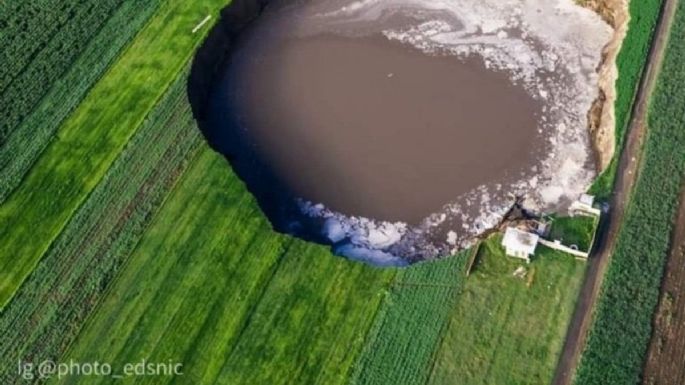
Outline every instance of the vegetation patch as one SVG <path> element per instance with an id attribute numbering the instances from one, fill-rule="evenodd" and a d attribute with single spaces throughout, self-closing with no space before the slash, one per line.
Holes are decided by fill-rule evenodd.
<path id="1" fill-rule="evenodd" d="M 502 236 L 496 235 L 482 243 L 472 273 L 466 281 L 454 307 L 450 312 L 448 328 L 440 344 L 428 384 L 434 385 L 458 383 L 462 385 L 481 384 L 545 384 L 551 382 L 556 365 L 584 275 L 586 263 L 566 254 L 539 245 L 530 265 L 520 260 L 506 256 L 500 244 Z"/>
<path id="2" fill-rule="evenodd" d="M 428 379 L 436 349 L 447 324 L 448 316 L 463 286 L 465 265 L 467 258 L 465 251 L 459 255 L 437 261 L 420 263 L 399 271 L 387 293 L 374 323 L 374 327 L 367 339 L 364 351 L 360 358 L 352 380 L 353 384 L 422 384 Z"/>
<path id="3" fill-rule="evenodd" d="M 82 39 L 79 44 L 87 43 L 78 56 L 64 70 L 61 76 L 54 74 L 49 81 L 39 77 L 30 77 L 31 81 L 41 80 L 40 90 L 32 89 L 39 86 L 28 87 L 32 99 L 21 116 L 3 121 L 4 125 L 14 121 L 11 127 L 7 128 L 8 134 L 6 138 L 0 141 L 0 202 L 1 204 L 18 185 L 50 141 L 61 124 L 83 99 L 96 82 L 100 79 L 110 65 L 141 28 L 159 6 L 159 0 L 126 0 L 108 18 L 104 18 L 104 23 L 97 33 L 93 32 L 93 36 L 77 35 Z M 0 105 L 7 110 L 15 108 L 16 96 L 10 95 L 9 90 L 2 94 Z M 58 44 L 67 44 L 56 35 L 52 40 Z M 40 2 L 21 2 L 22 7 Z M 52 58 L 44 58 L 43 65 L 51 63 Z M 63 37 L 71 43 L 74 37 Z M 55 64 L 56 69 L 65 63 Z M 35 13 L 32 18 L 39 17 Z M 31 19 L 24 22 L 32 23 Z M 83 27 L 77 24 L 73 27 Z M 47 72 L 42 75 L 47 76 Z"/>
<path id="4" fill-rule="evenodd" d="M 681 109 L 685 102 L 685 94 L 681 85 L 685 83 L 685 71 L 682 64 L 685 59 L 685 3 L 679 2 L 663 64 L 652 99 L 648 117 L 649 126 L 640 173 L 621 229 L 616 247 L 605 278 L 594 321 L 575 381 L 577 385 L 607 384 L 618 385 L 640 383 L 641 373 L 652 328 L 653 315 L 658 301 L 659 290 L 685 171 L 685 119 Z"/>
<path id="5" fill-rule="evenodd" d="M 667 266 L 661 288 L 660 300 L 654 319 L 654 328 L 651 338 L 650 346 L 643 373 L 643 384 L 648 385 L 683 383 L 685 378 L 685 366 L 681 360 L 675 357 L 682 357 L 683 342 L 685 338 L 685 193 L 681 197 L 678 221 L 674 232 Z"/>
<path id="6" fill-rule="evenodd" d="M 620 156 L 623 149 L 626 133 L 630 121 L 631 113 L 639 83 L 647 61 L 650 45 L 656 26 L 661 6 L 663 0 L 630 0 L 629 5 L 630 20 L 628 27 L 628 31 L 616 60 L 618 71 L 618 78 L 616 84 L 615 119 L 616 123 L 615 132 L 616 144 L 614 157 L 608 167 L 595 181 L 589 191 L 599 199 L 605 200 L 609 198 L 613 188 Z"/>
<path id="7" fill-rule="evenodd" d="M 191 30 L 211 9 L 215 12 L 225 5 L 225 0 L 207 0 L 202 2 L 168 1 L 139 34 L 117 62 L 95 86 L 84 100 L 59 130 L 57 136 L 41 155 L 21 184 L 0 208 L 0 306 L 4 306 L 31 271 L 74 212 L 104 175 L 111 164 L 174 79 L 190 59 L 203 37 L 202 33 L 192 34 Z"/>
<path id="8" fill-rule="evenodd" d="M 161 203 L 182 172 L 201 142 L 200 134 L 191 115 L 185 94 L 186 75 L 182 74 L 115 162 L 98 185 L 74 215 L 25 282 L 0 315 L 0 330 L 15 330 L 0 336 L 0 354 L 6 362 L 16 362 L 27 357 L 42 357 L 55 359 L 60 356 L 78 334 L 85 320 L 92 312 L 128 259 Z M 1 365 L 0 379 L 8 378 L 5 383 L 16 377 L 16 368 L 12 365 Z"/>
<path id="9" fill-rule="evenodd" d="M 550 232 L 548 238 L 553 241 L 558 239 L 564 245 L 571 247 L 575 245 L 578 250 L 583 251 L 589 251 L 591 247 L 598 224 L 599 218 L 592 216 L 581 216 L 571 217 L 555 217 L 552 221 Z"/>
<path id="10" fill-rule="evenodd" d="M 26 115 L 30 112 L 51 86 L 70 66 L 115 11 L 122 4 L 122 0 L 102 0 L 95 2 L 81 0 L 68 2 L 53 1 L 35 2 L 15 2 L 9 1 L 2 7 L 5 26 L 0 42 L 3 67 L 0 71 L 0 115 L 4 117 L 0 123 L 0 145 L 4 143 L 8 135 Z"/>
<path id="11" fill-rule="evenodd" d="M 345 384 L 382 298 L 381 294 L 394 274 L 394 270 L 383 270 L 331 256 L 326 248 L 273 233 L 252 196 L 226 165 L 222 157 L 205 147 L 166 202 L 118 279 L 65 358 L 80 361 L 96 359 L 112 363 L 113 367 L 145 358 L 151 361 L 184 363 L 184 379 L 193 383 L 278 384 L 292 383 L 293 378 L 302 383 Z M 72 377 L 61 379 L 66 383 L 89 383 L 107 382 L 107 378 Z M 155 384 L 173 383 L 174 377 L 155 378 Z"/>

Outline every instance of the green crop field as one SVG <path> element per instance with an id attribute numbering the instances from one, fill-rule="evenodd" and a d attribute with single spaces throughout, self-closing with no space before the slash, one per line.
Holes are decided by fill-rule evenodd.
<path id="1" fill-rule="evenodd" d="M 10 0 L 0 3 L 0 114 L 0 256 L 0 384 L 50 383 L 71 384 L 127 383 L 164 384 L 390 384 L 543 384 L 550 383 L 587 264 L 542 246 L 529 266 L 503 255 L 498 235 L 490 238 L 474 250 L 404 268 L 378 268 L 332 255 L 330 248 L 274 232 L 253 197 L 225 159 L 207 146 L 193 116 L 186 92 L 192 57 L 229 0 L 182 0 L 28 1 Z M 646 343 L 662 260 L 674 202 L 685 161 L 682 116 L 668 98 L 683 98 L 678 86 L 685 77 L 677 62 L 685 49 L 672 41 L 665 72 L 676 83 L 661 81 L 650 119 L 650 138 L 643 173 L 607 282 L 594 331 L 579 374 L 579 384 L 596 384 L 593 369 L 606 364 L 609 374 L 628 366 L 633 379 L 643 352 L 628 352 L 627 343 Z M 139 362 L 181 362 L 184 375 L 123 378 L 80 375 L 30 379 L 18 376 L 17 362 L 109 362 L 114 370 Z M 619 64 L 619 122 L 625 121 L 654 21 L 652 1 L 631 4 L 631 12 L 643 12 L 645 18 L 634 18 Z M 559 218 L 557 230 L 577 243 L 589 242 L 586 222 Z M 628 329 L 629 342 L 615 341 L 619 328 Z M 195 33 L 191 31 L 209 14 L 213 19 Z"/>
<path id="2" fill-rule="evenodd" d="M 168 1 L 138 35 L 128 48 L 93 88 L 78 107 L 58 130 L 56 136 L 27 174 L 21 184 L 0 207 L 0 306 L 4 306 L 36 264 L 79 205 L 102 177 L 115 158 L 168 86 L 193 55 L 195 49 L 202 40 L 202 34 L 192 34 L 189 30 L 207 15 L 207 9 L 220 10 L 225 1 L 209 0 L 201 2 Z M 40 223 L 39 228 L 30 224 Z"/>
<path id="3" fill-rule="evenodd" d="M 24 283 L 0 316 L 0 330 L 17 330 L 0 336 L 0 355 L 9 361 L 17 361 L 23 357 L 58 357 L 78 333 L 83 322 L 101 298 L 109 283 L 125 263 L 157 209 L 200 145 L 200 134 L 194 124 L 185 95 L 185 76 L 180 76 L 106 174 L 42 258 L 41 262 Z M 4 373 L 8 368 L 0 367 L 0 379 Z"/>
<path id="4" fill-rule="evenodd" d="M 42 98 L 36 98 L 37 102 L 26 109 L 24 117 L 6 129 L 12 132 L 0 144 L 0 203 L 4 201 L 14 188 L 16 188 L 41 153 L 50 142 L 56 130 L 70 112 L 74 110 L 99 78 L 157 8 L 159 1 L 153 0 L 124 1 L 110 16 L 95 35 L 90 39 L 80 54 L 65 70 L 61 77 L 55 77 L 53 82 L 41 84 Z M 3 105 L 11 103 L 11 98 L 2 100 Z M 21 2 L 21 7 L 34 2 Z M 6 2 L 2 4 L 9 6 L 12 2 Z M 58 45 L 66 43 L 57 40 Z"/>
<path id="5" fill-rule="evenodd" d="M 194 161 L 181 183 L 169 198 L 113 287 L 68 353 L 68 357 L 84 361 L 96 358 L 111 361 L 114 365 L 146 358 L 159 361 L 174 360 L 185 363 L 184 378 L 189 383 L 289 383 L 294 377 L 306 382 L 334 383 L 343 381 L 363 341 L 381 299 L 382 288 L 392 277 L 392 271 L 375 269 L 330 256 L 327 249 L 274 234 L 251 196 L 225 165 L 225 160 L 206 148 Z M 65 378 L 64 382 L 92 383 L 92 378 Z M 150 380 L 159 385 L 163 379 L 155 378 Z"/>
<path id="6" fill-rule="evenodd" d="M 639 383 L 642 368 L 651 332 L 652 319 L 658 300 L 659 290 L 679 196 L 683 187 L 685 168 L 685 119 L 683 112 L 685 93 L 681 85 L 685 83 L 685 69 L 682 64 L 685 57 L 685 3 L 680 1 L 656 89 L 653 95 L 648 117 L 648 133 L 640 172 L 612 260 L 607 272 L 594 322 L 576 379 L 576 385 L 605 384 L 626 385 Z"/>
<path id="7" fill-rule="evenodd" d="M 479 263 L 472 278 L 464 279 L 464 255 L 401 270 L 373 268 L 332 256 L 326 248 L 274 234 L 240 181 L 225 167 L 223 158 L 203 149 L 163 207 L 99 309 L 84 328 L 65 357 L 79 361 L 103 360 L 118 365 L 143 359 L 184 361 L 187 379 L 204 383 L 291 383 L 293 376 L 304 382 L 373 384 L 424 383 L 435 370 L 438 377 L 443 367 L 460 358 L 448 348 L 455 343 L 463 346 L 461 353 L 471 356 L 482 349 L 460 331 L 472 327 L 497 328 L 505 320 L 513 330 L 531 321 L 543 328 L 541 334 L 512 332 L 511 338 L 483 342 L 498 351 L 513 351 L 521 344 L 530 345 L 530 356 L 521 356 L 521 361 L 542 353 L 546 359 L 524 379 L 550 378 L 585 266 L 570 256 L 546 251 L 530 266 L 536 273 L 531 287 L 510 275 L 518 263 L 501 255 L 497 239 L 487 243 L 482 252 L 484 261 L 496 260 L 495 268 Z M 511 369 L 511 356 L 490 357 L 492 364 Z M 501 314 L 494 319 L 483 318 L 481 313 L 499 307 Z M 93 379 L 63 378 L 63 383 L 91 383 Z M 493 279 L 505 280 L 505 288 L 492 286 Z M 473 290 L 490 296 L 476 299 L 469 293 Z M 508 315 L 506 309 L 515 306 L 520 312 Z M 465 309 L 482 318 L 474 321 Z M 533 308 L 546 309 L 542 318 Z M 486 372 L 475 368 L 475 372 L 486 378 Z M 437 352 L 438 367 L 432 370 Z M 233 229 L 220 236 L 222 229 Z"/>
<path id="8" fill-rule="evenodd" d="M 388 294 L 380 309 L 373 329 L 367 340 L 366 345 L 352 380 L 353 384 L 380 384 L 425 383 L 431 367 L 435 350 L 447 324 L 448 316 L 460 292 L 464 282 L 464 265 L 466 261 L 466 252 L 461 255 L 437 262 L 420 264 L 399 272 L 393 283 L 388 289 Z"/>
<path id="9" fill-rule="evenodd" d="M 54 1 L 32 2 L 3 2 L 1 13 L 4 17 L 3 24 L 3 33 L 0 38 L 2 65 L 0 69 L 0 114 L 3 118 L 0 124 L 0 144 L 4 143 L 7 137 L 21 120 L 31 111 L 47 90 L 71 64 L 105 22 L 123 1 L 120 0 L 105 0 L 97 2 L 77 1 L 66 2 Z"/>

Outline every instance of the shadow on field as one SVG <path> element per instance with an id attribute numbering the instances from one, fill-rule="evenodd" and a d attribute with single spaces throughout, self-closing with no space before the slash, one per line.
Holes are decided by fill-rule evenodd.
<path id="1" fill-rule="evenodd" d="M 297 206 L 294 195 L 288 186 L 276 176 L 274 171 L 255 150 L 237 124 L 229 98 L 221 89 L 224 73 L 231 59 L 232 52 L 241 34 L 249 28 L 250 24 L 258 18 L 270 0 L 234 0 L 222 10 L 221 17 L 204 42 L 197 51 L 193 61 L 187 87 L 187 92 L 194 117 L 203 135 L 212 149 L 224 155 L 236 173 L 256 199 L 258 204 L 269 220 L 276 231 L 295 235 L 301 238 L 319 243 L 330 244 L 318 231 L 321 227 L 320 220 L 305 217 Z"/>

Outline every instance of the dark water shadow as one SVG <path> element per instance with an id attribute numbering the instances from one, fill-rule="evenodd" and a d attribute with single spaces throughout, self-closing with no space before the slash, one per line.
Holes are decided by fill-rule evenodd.
<path id="1" fill-rule="evenodd" d="M 293 235 L 309 241 L 330 245 L 330 241 L 320 233 L 322 220 L 303 215 L 297 203 L 295 194 L 277 175 L 275 171 L 261 156 L 257 154 L 251 141 L 244 135 L 235 118 L 228 97 L 220 93 L 223 72 L 230 60 L 238 39 L 262 13 L 271 0 L 233 0 L 221 13 L 220 19 L 196 52 L 187 84 L 187 92 L 193 114 L 200 130 L 211 148 L 224 156 L 240 179 L 244 182 L 248 190 L 256 199 L 259 206 L 270 222 L 275 231 Z M 212 103 L 221 103 L 227 108 L 221 108 L 219 114 L 212 107 Z"/>

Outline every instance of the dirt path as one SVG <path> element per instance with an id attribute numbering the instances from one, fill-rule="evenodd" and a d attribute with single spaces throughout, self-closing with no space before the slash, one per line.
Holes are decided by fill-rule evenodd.
<path id="1" fill-rule="evenodd" d="M 642 144 L 646 130 L 646 120 L 649 98 L 654 88 L 663 57 L 670 28 L 677 6 L 677 0 L 664 0 L 660 17 L 649 54 L 647 65 L 639 86 L 635 103 L 633 107 L 625 145 L 619 161 L 616 183 L 610 204 L 611 209 L 608 215 L 604 217 L 600 227 L 595 247 L 589 261 L 588 269 L 569 328 L 552 384 L 557 385 L 570 385 L 582 351 L 585 345 L 587 333 L 591 324 L 593 312 L 607 266 L 614 248 L 627 204 L 635 182 L 642 152 Z"/>
<path id="2" fill-rule="evenodd" d="M 681 195 L 679 211 L 665 275 L 662 284 L 660 301 L 654 324 L 654 329 L 644 370 L 643 385 L 656 385 L 685 384 L 685 332 L 685 189 Z"/>

